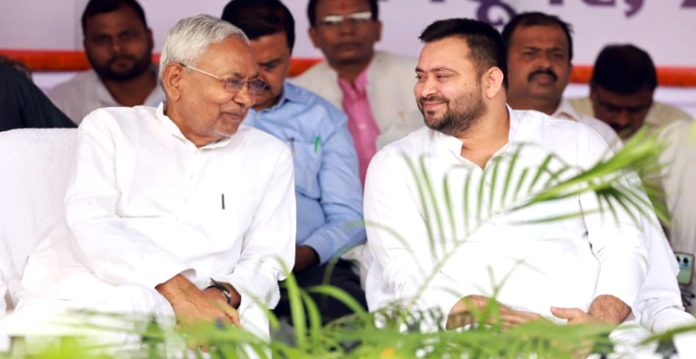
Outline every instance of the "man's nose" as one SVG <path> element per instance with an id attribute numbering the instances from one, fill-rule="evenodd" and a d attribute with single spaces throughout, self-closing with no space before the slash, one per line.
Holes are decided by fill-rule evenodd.
<path id="1" fill-rule="evenodd" d="M 235 95 L 233 99 L 235 102 L 244 108 L 252 107 L 255 103 L 255 96 L 250 92 L 249 87 L 249 82 L 246 82 L 242 87 Z"/>
<path id="2" fill-rule="evenodd" d="M 624 127 L 628 126 L 631 122 L 631 118 L 627 110 L 628 109 L 621 109 L 617 114 L 613 120 L 613 122 L 623 127 Z"/>
<path id="3" fill-rule="evenodd" d="M 354 32 L 355 30 L 355 25 L 353 21 L 349 19 L 345 18 L 340 23 L 338 26 L 339 28 L 339 32 L 342 33 L 350 34 Z"/>
<path id="4" fill-rule="evenodd" d="M 541 53 L 537 58 L 537 66 L 540 68 L 545 69 L 549 69 L 551 66 L 551 60 L 549 55 L 544 53 Z"/>
<path id="5" fill-rule="evenodd" d="M 436 94 L 438 90 L 437 89 L 436 82 L 430 79 L 425 79 L 415 84 L 416 85 L 414 89 L 417 98 L 426 97 Z"/>
<path id="6" fill-rule="evenodd" d="M 121 40 L 117 37 L 115 37 L 111 39 L 110 44 L 110 51 L 113 53 L 120 53 L 122 49 L 122 44 Z"/>

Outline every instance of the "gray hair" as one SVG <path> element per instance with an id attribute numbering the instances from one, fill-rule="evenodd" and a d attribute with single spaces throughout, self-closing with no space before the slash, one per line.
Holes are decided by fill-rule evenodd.
<path id="1" fill-rule="evenodd" d="M 161 81 L 166 65 L 170 63 L 181 63 L 193 66 L 196 61 L 211 44 L 219 42 L 229 37 L 235 37 L 243 40 L 247 43 L 250 43 L 244 32 L 237 27 L 227 22 L 209 15 L 200 14 L 180 20 L 176 25 L 167 32 L 165 42 L 162 49 L 160 58 L 159 75 Z"/>

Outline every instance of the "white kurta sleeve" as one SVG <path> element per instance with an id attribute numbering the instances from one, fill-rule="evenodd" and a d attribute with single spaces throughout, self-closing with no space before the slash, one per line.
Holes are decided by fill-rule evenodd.
<path id="1" fill-rule="evenodd" d="M 382 269 L 381 279 L 385 282 L 378 286 L 367 286 L 367 292 L 377 287 L 386 288 L 386 298 L 375 298 L 375 302 L 385 305 L 392 299 L 407 303 L 417 297 L 415 304 L 417 309 L 425 310 L 437 308 L 446 316 L 457 301 L 462 296 L 453 280 L 441 271 L 437 272 L 431 282 L 423 291 L 419 291 L 424 280 L 433 270 L 437 263 L 432 251 L 425 221 L 419 210 L 419 199 L 413 178 L 402 155 L 390 150 L 379 152 L 371 161 L 366 180 L 364 209 L 368 239 L 367 246 L 370 254 Z M 366 293 L 368 297 L 375 297 L 374 293 Z"/>
<path id="2" fill-rule="evenodd" d="M 257 173 L 253 175 L 258 178 L 269 178 L 263 198 L 253 217 L 251 225 L 244 236 L 240 257 L 232 273 L 218 279 L 232 284 L 242 294 L 242 300 L 239 309 L 240 313 L 254 301 L 259 300 L 270 308 L 275 307 L 280 297 L 278 287 L 278 281 L 286 277 L 282 262 L 288 270 L 293 270 L 295 255 L 296 211 L 292 157 L 289 149 L 285 148 L 278 156 L 275 165 L 269 173 Z"/>
<path id="3" fill-rule="evenodd" d="M 614 202 L 613 210 L 616 215 L 612 214 L 606 204 L 600 205 L 596 195 L 591 192 L 580 196 L 580 206 L 585 213 L 584 219 L 592 249 L 600 264 L 600 270 L 597 282 L 595 296 L 604 295 L 611 295 L 617 297 L 629 306 L 633 307 L 646 275 L 648 264 L 648 259 L 646 239 L 641 223 L 636 223 L 621 206 Z M 579 134 L 578 163 L 582 168 L 589 168 L 602 158 L 608 146 L 595 132 L 583 131 Z M 635 174 L 628 173 L 619 180 L 630 182 L 633 187 L 640 185 L 640 181 Z M 596 212 L 599 207 L 605 210 Z"/>
<path id="4" fill-rule="evenodd" d="M 66 194 L 66 212 L 67 222 L 72 234 L 71 244 L 78 259 L 102 280 L 115 285 L 133 283 L 152 288 L 180 273 L 190 272 L 192 269 L 179 259 L 157 244 L 150 238 L 128 225 L 128 221 L 117 215 L 117 206 L 121 193 L 116 177 L 118 155 L 116 149 L 115 138 L 123 135 L 109 112 L 102 110 L 97 110 L 86 117 L 78 131 L 78 146 L 74 174 Z M 176 228 L 163 226 L 162 236 L 175 236 Z"/>

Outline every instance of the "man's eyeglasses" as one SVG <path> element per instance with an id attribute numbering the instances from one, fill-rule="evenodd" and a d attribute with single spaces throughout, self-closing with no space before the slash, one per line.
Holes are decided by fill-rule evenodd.
<path id="1" fill-rule="evenodd" d="M 342 24 L 346 21 L 352 24 L 359 24 L 366 23 L 372 19 L 372 11 L 363 11 L 344 15 L 329 15 L 323 18 L 318 21 L 319 25 L 330 27 L 336 27 Z"/>
<path id="2" fill-rule="evenodd" d="M 230 93 L 235 94 L 242 90 L 245 85 L 246 85 L 250 95 L 255 96 L 262 92 L 266 88 L 266 84 L 262 81 L 257 79 L 243 80 L 236 78 L 226 79 L 190 65 L 178 63 L 183 67 L 205 75 L 222 82 L 224 90 Z"/>

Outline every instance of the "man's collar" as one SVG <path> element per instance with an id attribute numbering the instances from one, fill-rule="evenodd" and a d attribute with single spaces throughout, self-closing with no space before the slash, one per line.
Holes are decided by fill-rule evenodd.
<path id="1" fill-rule="evenodd" d="M 293 102 L 302 102 L 302 98 L 300 93 L 288 82 L 284 80 L 283 86 L 283 90 L 277 102 L 272 106 L 267 108 L 256 112 L 270 111 L 269 112 L 275 111 L 279 109 L 284 105 L 286 101 Z"/>
<path id="2" fill-rule="evenodd" d="M 184 136 L 177 124 L 168 116 L 164 113 L 165 103 L 163 100 L 158 106 L 156 112 L 156 116 L 157 120 L 161 123 L 165 130 L 171 135 L 179 139 L 185 143 L 189 143 L 194 146 L 197 147 L 194 143 Z M 230 142 L 230 138 L 222 138 L 222 139 L 205 145 L 199 148 L 201 149 L 210 149 L 222 147 L 226 145 Z"/>
<path id="3" fill-rule="evenodd" d="M 433 139 L 438 146 L 454 154 L 459 157 L 461 153 L 461 149 L 464 143 L 462 140 L 454 136 L 448 135 L 438 131 L 432 130 L 433 135 Z M 506 108 L 509 120 L 508 143 L 516 142 L 521 120 L 517 112 L 507 105 Z"/>
<path id="4" fill-rule="evenodd" d="M 575 121 L 577 122 L 580 120 L 580 116 L 573 107 L 567 99 L 563 98 L 555 112 L 550 116 L 557 118 Z"/>

